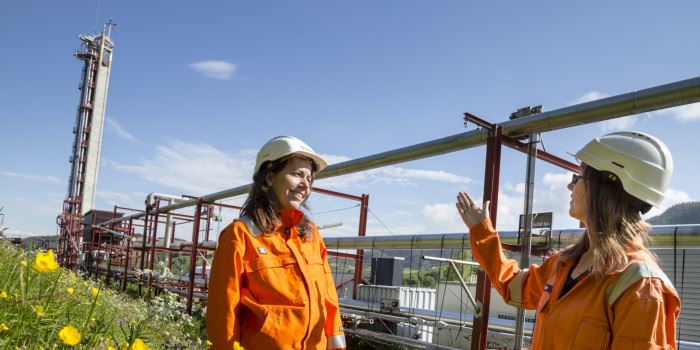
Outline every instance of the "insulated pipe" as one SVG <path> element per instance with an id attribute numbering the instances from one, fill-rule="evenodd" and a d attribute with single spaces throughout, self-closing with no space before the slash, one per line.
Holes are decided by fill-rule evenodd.
<path id="1" fill-rule="evenodd" d="M 450 234 L 427 234 L 405 235 L 383 236 L 371 236 L 359 237 L 355 236 L 345 237 L 325 237 L 324 241 L 327 247 L 337 250 L 348 249 L 420 249 L 463 248 L 469 240 L 469 233 L 452 233 Z M 687 225 L 661 225 L 653 226 L 650 233 L 651 237 L 662 235 L 667 235 L 672 236 L 676 231 L 678 235 L 700 234 L 700 224 L 691 224 Z M 553 230 L 552 234 L 553 242 L 557 236 L 562 240 L 575 241 L 584 233 L 584 229 L 564 229 L 562 230 Z M 498 236 L 505 237 L 517 237 L 517 231 L 501 231 Z"/>
<path id="2" fill-rule="evenodd" d="M 503 135 L 513 138 L 519 138 L 533 133 L 544 132 L 657 110 L 693 103 L 700 101 L 700 76 L 689 79 L 675 82 L 558 109 L 504 122 L 498 125 L 502 127 Z M 317 175 L 317 179 L 339 176 L 395 164 L 453 152 L 485 144 L 489 132 L 483 128 L 443 138 L 330 165 Z M 252 184 L 247 184 L 200 197 L 205 202 L 211 202 L 248 193 Z M 164 212 L 175 210 L 196 205 L 197 199 L 190 200 L 160 208 Z M 143 212 L 115 219 L 119 221 L 142 217 Z"/>
<path id="3" fill-rule="evenodd" d="M 146 206 L 151 206 L 155 204 L 155 199 L 157 198 L 162 200 L 166 200 L 169 202 L 183 202 L 188 200 L 190 198 L 184 198 L 184 197 L 166 194 L 158 193 L 152 193 L 154 192 L 147 194 L 145 201 Z"/>

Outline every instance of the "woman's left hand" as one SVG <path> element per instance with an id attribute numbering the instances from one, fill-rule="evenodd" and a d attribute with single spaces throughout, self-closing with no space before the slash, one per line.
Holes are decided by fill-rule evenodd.
<path id="1" fill-rule="evenodd" d="M 478 207 L 473 199 L 465 192 L 458 192 L 457 198 L 456 207 L 465 225 L 470 229 L 489 217 L 490 207 L 490 201 L 485 201 L 482 208 Z"/>

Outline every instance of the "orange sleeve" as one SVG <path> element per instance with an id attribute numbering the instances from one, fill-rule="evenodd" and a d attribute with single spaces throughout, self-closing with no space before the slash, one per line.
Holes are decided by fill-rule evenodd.
<path id="1" fill-rule="evenodd" d="M 240 286 L 243 269 L 243 253 L 236 241 L 235 224 L 231 224 L 220 234 L 211 269 L 207 305 L 206 322 L 207 336 L 212 345 L 211 349 L 232 349 L 235 341 L 240 341 L 240 324 L 238 318 L 240 295 Z"/>
<path id="2" fill-rule="evenodd" d="M 327 317 L 326 318 L 324 328 L 328 343 L 327 349 L 344 350 L 346 347 L 342 321 L 339 306 L 337 292 L 331 268 L 327 260 L 327 250 L 322 238 L 320 241 L 321 256 L 324 263 L 325 276 L 328 293 L 328 297 L 325 304 Z M 318 238 L 321 235 L 317 232 Z"/>
<path id="3" fill-rule="evenodd" d="M 532 264 L 527 270 L 520 269 L 516 260 L 507 258 L 503 251 L 499 237 L 489 218 L 470 228 L 470 242 L 474 258 L 478 261 L 482 268 L 487 274 L 493 286 L 507 303 L 516 302 L 526 309 L 536 309 L 546 282 L 552 272 L 553 267 L 557 260 L 556 256 L 548 258 L 542 265 Z"/>
<path id="4" fill-rule="evenodd" d="M 612 324 L 612 349 L 675 349 L 676 344 L 675 337 L 676 331 L 675 324 L 680 312 L 680 302 L 675 292 L 665 286 L 661 280 L 653 278 L 644 278 L 627 289 L 613 306 L 614 318 Z"/>

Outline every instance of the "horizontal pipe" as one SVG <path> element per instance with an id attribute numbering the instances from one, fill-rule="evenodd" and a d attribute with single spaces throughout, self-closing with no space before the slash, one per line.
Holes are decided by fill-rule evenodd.
<path id="1" fill-rule="evenodd" d="M 469 233 L 450 233 L 448 234 L 428 234 L 406 235 L 378 236 L 368 236 L 360 237 L 356 236 L 344 237 L 329 237 L 323 239 L 328 249 L 437 249 L 462 248 L 469 243 Z M 653 226 L 651 232 L 652 237 L 656 235 L 672 235 L 674 232 L 680 235 L 695 234 L 700 234 L 700 224 L 695 224 L 691 225 L 663 225 Z M 574 241 L 583 234 L 584 229 L 563 229 L 561 230 L 552 230 L 552 240 L 556 242 L 559 239 L 567 241 Z M 517 237 L 517 231 L 500 231 L 501 237 Z"/>
<path id="2" fill-rule="evenodd" d="M 551 131 L 631 115 L 698 102 L 700 101 L 700 76 L 689 79 L 579 104 L 500 123 L 504 135 L 516 139 L 530 134 Z M 478 129 L 368 156 L 330 165 L 317 174 L 317 179 L 339 176 L 458 151 L 485 144 L 489 132 L 484 129 Z M 203 202 L 211 202 L 248 193 L 252 184 L 247 184 L 203 196 Z M 192 206 L 197 203 L 197 198 L 160 208 L 159 212 L 166 212 Z M 141 217 L 145 214 L 134 214 L 113 220 L 120 221 Z"/>

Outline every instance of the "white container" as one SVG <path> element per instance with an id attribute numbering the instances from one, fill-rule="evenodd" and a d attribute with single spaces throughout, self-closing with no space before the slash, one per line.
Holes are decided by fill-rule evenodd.
<path id="1" fill-rule="evenodd" d="M 436 310 L 436 290 L 429 288 L 406 287 L 373 285 L 358 285 L 358 300 L 366 301 L 372 303 L 381 304 L 382 299 L 392 299 L 399 300 L 399 307 L 413 309 Z"/>

